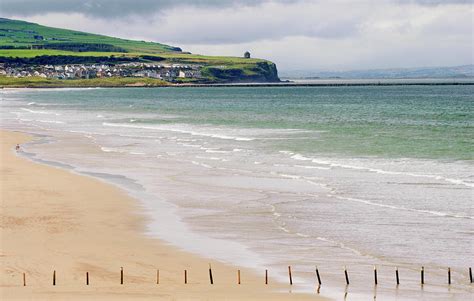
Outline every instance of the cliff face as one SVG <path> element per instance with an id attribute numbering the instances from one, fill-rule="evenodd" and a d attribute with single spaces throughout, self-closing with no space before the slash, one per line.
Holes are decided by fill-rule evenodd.
<path id="1" fill-rule="evenodd" d="M 266 82 L 279 82 L 280 80 L 278 76 L 278 72 L 277 69 L 276 64 L 275 64 L 271 62 L 260 62 L 262 63 L 257 63 L 257 67 L 262 75 Z"/>
<path id="2" fill-rule="evenodd" d="M 203 69 L 203 75 L 209 78 L 212 82 L 231 83 L 272 82 L 279 82 L 277 67 L 274 63 L 266 61 L 258 62 L 250 64 L 243 66 L 230 66 L 226 68 L 209 66 Z"/>

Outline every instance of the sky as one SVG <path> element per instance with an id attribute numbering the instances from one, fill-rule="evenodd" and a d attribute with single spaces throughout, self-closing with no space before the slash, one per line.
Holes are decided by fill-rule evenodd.
<path id="1" fill-rule="evenodd" d="M 270 0 L 63 0 L 0 0 L 0 13 L 2 17 L 25 20 L 45 25 L 97 33 L 125 38 L 159 42 L 180 47 L 185 51 L 202 54 L 242 56 L 245 51 L 250 51 L 253 57 L 265 58 L 276 63 L 280 71 L 303 70 L 346 70 L 466 65 L 474 63 L 474 11 L 473 0 Z"/>

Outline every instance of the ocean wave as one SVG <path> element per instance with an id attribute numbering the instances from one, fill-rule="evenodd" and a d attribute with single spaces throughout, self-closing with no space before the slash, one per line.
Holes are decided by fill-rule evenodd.
<path id="1" fill-rule="evenodd" d="M 39 114 L 52 115 L 60 116 L 61 114 L 56 112 L 40 111 L 33 110 L 25 108 L 20 108 L 20 109 L 29 113 L 35 114 Z"/>
<path id="2" fill-rule="evenodd" d="M 187 134 L 195 136 L 201 136 L 214 138 L 227 140 L 244 141 L 251 141 L 255 140 L 255 138 L 235 136 L 224 135 L 220 134 L 203 132 L 193 131 L 161 126 L 149 126 L 139 125 L 119 124 L 103 122 L 103 126 L 119 127 L 130 128 L 145 129 L 152 130 L 167 131 L 180 133 Z"/>
<path id="3" fill-rule="evenodd" d="M 209 153 L 230 153 L 230 151 L 226 151 L 217 149 L 208 149 L 204 152 Z"/>
<path id="4" fill-rule="evenodd" d="M 327 170 L 331 169 L 328 167 L 324 167 L 314 166 L 310 165 L 312 166 L 304 165 L 292 165 L 295 167 L 309 169 Z"/>
<path id="5" fill-rule="evenodd" d="M 274 172 L 270 172 L 270 174 L 276 175 L 281 177 L 294 180 L 298 180 L 303 181 L 309 184 L 320 187 L 324 188 L 328 188 L 327 184 L 320 183 L 315 181 L 319 180 L 318 178 L 305 176 L 299 175 L 286 174 Z"/>
<path id="6" fill-rule="evenodd" d="M 227 162 L 230 160 L 226 159 L 217 157 L 209 157 L 197 156 L 194 158 L 208 160 L 219 161 L 223 162 Z"/>
<path id="7" fill-rule="evenodd" d="M 127 153 L 133 155 L 146 155 L 146 153 L 142 152 L 131 151 L 123 149 L 118 148 L 106 147 L 100 147 L 103 152 L 107 152 L 122 153 Z"/>
<path id="8" fill-rule="evenodd" d="M 380 174 L 409 176 L 414 177 L 435 179 L 436 180 L 443 181 L 458 185 L 463 185 L 469 187 L 474 187 L 474 183 L 467 182 L 463 180 L 459 179 L 451 178 L 438 175 L 426 174 L 421 174 L 409 172 L 390 171 L 374 168 L 352 165 L 337 163 L 319 159 L 304 156 L 300 154 L 290 153 L 292 152 L 286 152 L 292 159 L 300 161 L 310 161 L 315 164 L 332 167 L 349 169 L 358 170 L 376 173 Z M 284 153 L 282 150 L 280 153 Z"/>
<path id="9" fill-rule="evenodd" d="M 195 165 L 210 169 L 213 167 L 207 164 L 195 161 L 191 161 L 192 164 Z"/>
<path id="10" fill-rule="evenodd" d="M 64 124 L 66 123 L 62 121 L 48 120 L 35 120 L 33 121 L 44 123 L 62 124 Z"/>
<path id="11" fill-rule="evenodd" d="M 377 203 L 372 201 L 360 199 L 330 195 L 327 196 L 334 197 L 338 199 L 361 203 L 372 206 L 374 206 L 396 210 L 400 210 L 420 213 L 424 214 L 428 214 L 437 216 L 457 218 L 470 219 L 474 219 L 474 216 L 461 215 L 457 214 L 443 212 L 431 210 L 409 208 L 402 206 L 397 206 L 385 204 Z"/>
<path id="12" fill-rule="evenodd" d="M 100 147 L 103 152 L 108 152 L 123 153 L 127 153 L 127 151 L 122 149 L 115 148 L 105 147 Z"/>
<path id="13" fill-rule="evenodd" d="M 330 244 L 335 245 L 341 248 L 352 252 L 360 256 L 368 256 L 360 251 L 354 248 L 349 247 L 343 243 L 323 237 L 318 237 L 320 236 L 316 237 L 317 240 L 325 242 Z"/>

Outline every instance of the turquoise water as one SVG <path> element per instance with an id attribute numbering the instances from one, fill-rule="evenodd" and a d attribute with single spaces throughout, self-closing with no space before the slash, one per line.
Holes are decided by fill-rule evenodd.
<path id="1" fill-rule="evenodd" d="M 314 87 L 246 88 L 116 89 L 99 89 L 84 91 L 45 92 L 28 96 L 33 101 L 71 104 L 82 110 L 105 110 L 111 112 L 126 112 L 131 119 L 136 114 L 149 112 L 175 116 L 175 118 L 136 118 L 136 124 L 185 124 L 223 126 L 235 128 L 279 129 L 300 129 L 314 131 L 314 135 L 302 133 L 288 140 L 268 141 L 261 146 L 269 150 L 285 148 L 298 153 L 320 153 L 339 156 L 364 156 L 430 158 L 454 160 L 473 160 L 474 86 L 411 86 L 369 87 Z"/>
<path id="2" fill-rule="evenodd" d="M 152 218 L 146 232 L 188 251 L 253 268 L 260 272 L 266 267 L 286 281 L 285 267 L 292 263 L 297 282 L 307 289 L 313 290 L 315 263 L 323 274 L 324 283 L 339 292 L 345 290 L 340 266 L 347 265 L 351 272 L 351 288 L 352 300 L 367 300 L 375 292 L 367 283 L 367 275 L 372 275 L 373 264 L 380 268 L 377 295 L 386 300 L 465 300 L 472 296 L 472 288 L 467 283 L 467 266 L 474 266 L 472 245 L 474 230 L 473 174 L 474 127 L 474 86 L 362 86 L 358 87 L 256 87 L 83 89 L 11 90 L 1 91 L 1 127 L 39 134 L 39 141 L 22 147 L 31 158 L 64 164 L 78 172 L 100 177 L 125 189 L 140 201 L 145 212 Z M 404 287 L 396 290 L 393 285 L 393 269 L 399 266 Z M 428 284 L 419 290 L 419 267 L 426 267 Z M 449 288 L 445 287 L 447 267 L 451 267 L 455 284 Z"/>

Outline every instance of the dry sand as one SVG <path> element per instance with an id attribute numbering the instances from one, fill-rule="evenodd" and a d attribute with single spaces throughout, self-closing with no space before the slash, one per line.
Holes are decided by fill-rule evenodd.
<path id="1" fill-rule="evenodd" d="M 0 131 L 1 151 L 0 163 L 1 173 L 0 187 L 1 205 L 0 300 L 141 300 L 145 299 L 190 300 L 321 300 L 316 294 L 299 294 L 292 292 L 289 285 L 281 284 L 264 284 L 264 270 L 261 276 L 250 270 L 241 269 L 242 285 L 236 285 L 238 267 L 227 265 L 182 251 L 159 240 L 146 237 L 143 233 L 146 220 L 141 213 L 137 202 L 119 189 L 92 178 L 75 174 L 61 169 L 32 162 L 16 155 L 14 149 L 15 143 L 23 143 L 34 138 L 20 133 Z M 214 286 L 209 283 L 208 266 L 211 262 L 213 270 Z M 124 285 L 120 285 L 120 267 L 124 267 Z M 56 287 L 52 285 L 53 270 L 57 271 Z M 90 274 L 90 286 L 85 285 L 85 272 Z M 160 269 L 160 283 L 156 284 L 156 269 Z M 185 268 L 188 272 L 188 284 L 183 284 Z M 22 274 L 26 272 L 26 287 L 23 286 Z"/>

